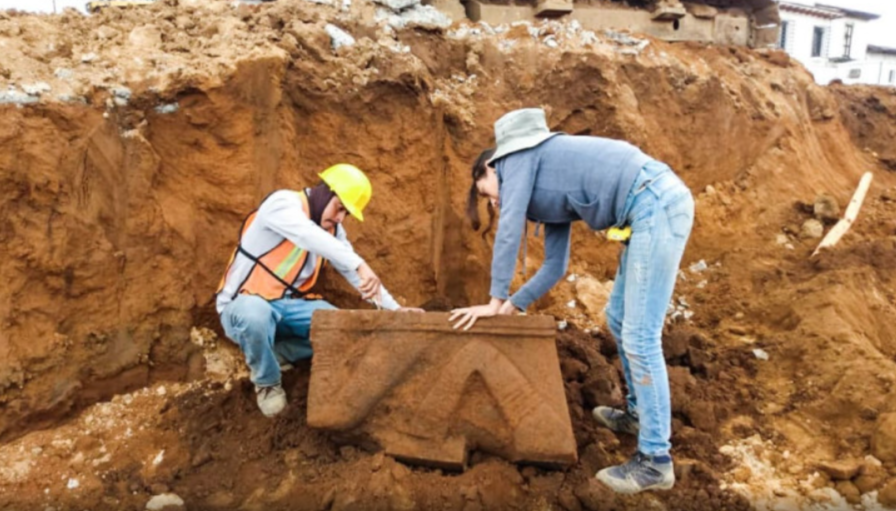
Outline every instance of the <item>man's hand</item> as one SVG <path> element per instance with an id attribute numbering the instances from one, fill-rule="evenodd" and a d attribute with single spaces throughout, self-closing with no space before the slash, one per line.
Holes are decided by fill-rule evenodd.
<path id="1" fill-rule="evenodd" d="M 421 308 L 407 307 L 402 307 L 397 311 L 400 312 L 421 313 L 425 313 L 425 310 Z"/>
<path id="2" fill-rule="evenodd" d="M 457 309 L 453 310 L 449 318 L 449 322 L 454 322 L 456 318 L 459 320 L 452 325 L 455 330 L 461 328 L 466 331 L 473 327 L 479 318 L 496 316 L 498 314 L 504 302 L 493 297 L 489 304 Z"/>
<path id="3" fill-rule="evenodd" d="M 498 315 L 515 315 L 519 313 L 519 309 L 509 300 L 508 300 L 503 303 L 498 311 Z"/>
<path id="4" fill-rule="evenodd" d="M 360 279 L 359 291 L 360 289 L 363 299 L 374 299 L 380 296 L 381 282 L 379 278 L 367 264 L 368 263 L 363 263 L 357 268 L 357 273 Z"/>

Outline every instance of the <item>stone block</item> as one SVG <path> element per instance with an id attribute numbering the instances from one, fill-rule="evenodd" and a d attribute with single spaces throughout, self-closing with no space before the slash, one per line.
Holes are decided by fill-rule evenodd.
<path id="1" fill-rule="evenodd" d="M 497 317 L 480 320 L 470 331 L 454 331 L 445 313 L 412 314 L 375 311 L 317 311 L 312 320 L 311 336 L 314 352 L 308 398 L 308 424 L 312 427 L 339 432 L 346 441 L 378 445 L 385 453 L 403 461 L 453 469 L 464 469 L 469 451 L 475 449 L 499 455 L 511 461 L 561 466 L 576 463 L 577 453 L 555 345 L 556 326 L 551 318 L 544 316 Z"/>
<path id="2" fill-rule="evenodd" d="M 558 17 L 569 13 L 573 11 L 573 0 L 539 0 L 536 5 L 535 14 L 538 17 Z"/>

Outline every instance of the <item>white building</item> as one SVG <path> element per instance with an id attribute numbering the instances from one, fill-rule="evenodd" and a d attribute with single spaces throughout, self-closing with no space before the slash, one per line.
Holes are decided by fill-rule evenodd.
<path id="1" fill-rule="evenodd" d="M 870 45 L 867 48 L 866 60 L 867 64 L 865 68 L 868 72 L 867 76 L 863 78 L 863 83 L 867 83 L 879 85 L 896 86 L 896 48 L 892 48 Z"/>
<path id="2" fill-rule="evenodd" d="M 875 14 L 817 4 L 813 6 L 783 1 L 779 3 L 781 23 L 778 46 L 804 65 L 814 76 L 817 83 L 827 84 L 834 80 L 840 80 L 845 83 L 877 83 L 877 73 L 880 64 L 866 59 L 868 44 L 868 32 L 865 28 L 868 22 L 880 18 Z"/>

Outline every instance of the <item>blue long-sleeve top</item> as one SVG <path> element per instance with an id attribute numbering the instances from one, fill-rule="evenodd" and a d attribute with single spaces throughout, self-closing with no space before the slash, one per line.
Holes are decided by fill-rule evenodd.
<path id="1" fill-rule="evenodd" d="M 640 169 L 652 159 L 636 147 L 626 142 L 598 137 L 560 135 L 552 138 L 533 148 L 511 154 L 498 160 L 495 165 L 499 181 L 500 212 L 493 254 L 491 296 L 503 300 L 509 299 L 516 307 L 523 309 L 542 296 L 566 274 L 569 259 L 571 222 L 583 219 L 593 230 L 603 230 L 621 223 L 626 198 Z M 509 291 L 527 219 L 545 224 L 545 260 L 538 272 L 511 297 Z"/>

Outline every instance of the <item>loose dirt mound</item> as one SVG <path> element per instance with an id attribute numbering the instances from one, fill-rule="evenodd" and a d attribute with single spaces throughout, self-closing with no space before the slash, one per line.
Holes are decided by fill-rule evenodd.
<path id="1" fill-rule="evenodd" d="M 893 403 L 896 239 L 896 181 L 891 174 L 894 96 L 880 89 L 818 86 L 782 53 L 662 42 L 561 24 L 389 28 L 369 3 L 333 6 L 284 0 L 256 7 L 218 2 L 160 2 L 144 10 L 109 11 L 97 17 L 0 15 L 0 242 L 8 251 L 0 270 L 7 298 L 0 302 L 0 434 L 7 463 L 0 480 L 5 505 L 101 506 L 143 507 L 150 495 L 173 490 L 195 507 L 366 506 L 372 494 L 381 507 L 423 506 L 444 497 L 449 506 L 495 508 L 508 501 L 522 507 L 642 508 L 656 498 L 672 509 L 735 507 L 741 494 L 757 507 L 815 501 L 837 506 L 850 502 L 896 499 Z M 470 160 L 491 141 L 491 123 L 510 108 L 544 105 L 554 130 L 628 139 L 674 167 L 694 190 L 699 211 L 665 335 L 675 396 L 675 443 L 684 481 L 672 494 L 615 500 L 586 482 L 595 469 L 622 459 L 634 447 L 592 427 L 588 407 L 621 400 L 611 347 L 602 328 L 600 302 L 615 269 L 618 247 L 579 226 L 575 231 L 570 278 L 536 306 L 583 329 L 559 339 L 582 462 L 568 473 L 517 468 L 481 455 L 462 477 L 406 468 L 391 461 L 345 448 L 302 426 L 305 373 L 289 378 L 293 406 L 282 421 L 263 422 L 244 383 L 196 383 L 174 392 L 170 382 L 206 378 L 207 362 L 188 334 L 194 325 L 218 329 L 211 300 L 243 216 L 273 189 L 313 184 L 320 169 L 339 161 L 354 162 L 370 173 L 375 191 L 368 222 L 347 226 L 351 239 L 396 295 L 408 303 L 443 308 L 485 299 L 490 251 L 462 218 Z M 860 219 L 836 248 L 812 260 L 808 256 L 819 240 L 801 235 L 819 194 L 828 194 L 843 208 L 864 171 L 876 176 Z M 87 423 L 105 408 L 125 422 L 113 434 Z M 358 307 L 355 297 L 331 279 L 326 286 L 338 305 Z M 139 391 L 128 408 L 121 395 L 160 382 L 170 388 L 165 397 Z M 328 23 L 350 33 L 356 42 L 333 49 Z M 528 275 L 539 265 L 539 239 L 530 239 Z M 838 458 L 861 465 L 838 472 L 819 467 Z M 115 440 L 131 426 L 132 441 Z"/>
<path id="2" fill-rule="evenodd" d="M 342 445 L 305 425 L 305 398 L 308 386 L 308 364 L 286 374 L 285 385 L 293 401 L 283 417 L 271 421 L 257 413 L 253 389 L 245 379 L 235 382 L 212 379 L 201 383 L 158 385 L 90 407 L 74 421 L 53 430 L 33 433 L 0 448 L 0 455 L 11 462 L 0 472 L 5 490 L 0 500 L 2 508 L 121 509 L 142 509 L 153 496 L 174 493 L 192 509 L 506 509 L 569 509 L 638 510 L 657 506 L 672 509 L 749 509 L 747 502 L 736 494 L 720 491 L 718 470 L 728 466 L 716 439 L 718 423 L 702 413 L 711 408 L 718 420 L 737 412 L 745 401 L 727 393 L 725 380 L 700 374 L 692 376 L 687 365 L 672 366 L 673 385 L 677 419 L 675 441 L 678 446 L 678 487 L 671 493 L 618 498 L 591 478 L 597 469 L 623 460 L 635 447 L 635 438 L 617 438 L 607 430 L 596 428 L 589 411 L 595 403 L 618 404 L 621 397 L 615 357 L 607 358 L 596 349 L 597 344 L 608 345 L 608 339 L 574 331 L 562 334 L 557 342 L 564 360 L 563 375 L 582 461 L 568 471 L 545 470 L 537 467 L 519 467 L 481 453 L 474 455 L 469 469 L 462 474 L 407 467 L 391 459 Z M 752 374 L 750 357 L 736 354 L 726 358 L 744 360 L 732 373 L 742 379 Z M 686 345 L 702 342 L 686 330 L 673 331 Z"/>

